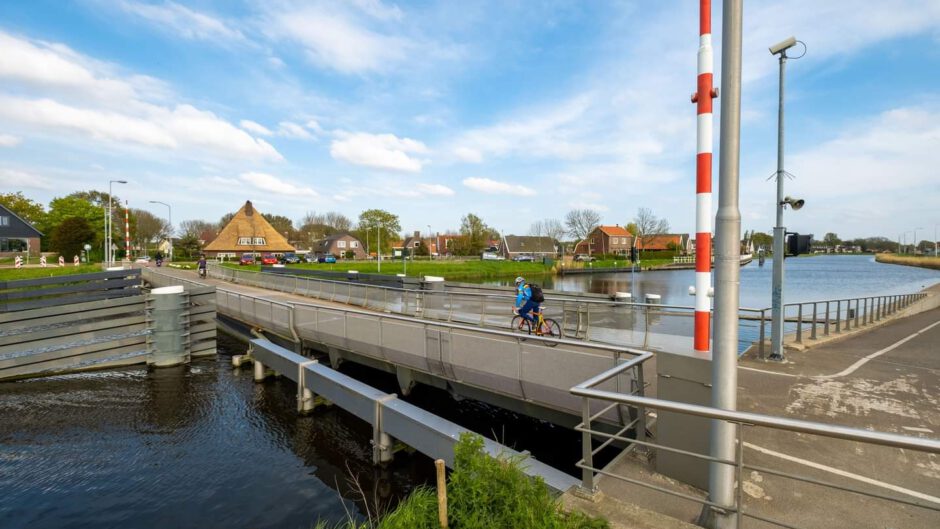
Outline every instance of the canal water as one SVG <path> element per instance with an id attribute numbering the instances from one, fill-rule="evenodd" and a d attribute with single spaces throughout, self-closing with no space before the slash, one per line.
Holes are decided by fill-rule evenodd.
<path id="1" fill-rule="evenodd" d="M 419 453 L 402 453 L 386 468 L 375 468 L 371 461 L 371 426 L 335 406 L 317 409 L 313 415 L 302 417 L 295 412 L 296 385 L 286 378 L 255 384 L 250 369 L 232 370 L 228 354 L 244 352 L 245 345 L 220 334 L 220 356 L 182 367 L 156 370 L 136 368 L 0 383 L 0 528 L 164 528 L 169 527 L 310 529 L 319 518 L 335 524 L 350 515 L 360 518 L 377 503 L 392 506 L 417 485 L 433 483 L 433 462 Z M 572 473 L 580 452 L 579 436 L 575 432 L 469 400 L 457 403 L 441 390 L 419 386 L 407 400 L 464 426 L 517 448 L 531 450 L 539 459 Z M 343 371 L 387 392 L 398 392 L 394 376 L 346 363 Z"/>
<path id="2" fill-rule="evenodd" d="M 872 255 L 820 255 L 806 257 L 788 258 L 785 263 L 785 302 L 790 303 L 917 292 L 940 281 L 940 271 L 921 268 L 877 263 Z M 631 292 L 631 287 L 635 285 L 634 298 L 641 301 L 647 293 L 660 295 L 664 304 L 693 306 L 694 298 L 688 294 L 688 287 L 694 284 L 694 270 L 675 270 L 671 271 L 654 271 L 567 275 L 555 277 L 533 278 L 544 283 L 544 287 L 564 291 L 609 294 L 616 292 Z M 768 258 L 764 266 L 759 266 L 756 260 L 742 267 L 740 277 L 740 306 L 748 308 L 766 308 L 771 306 L 772 265 Z M 495 285 L 511 285 L 512 279 L 486 282 Z"/>

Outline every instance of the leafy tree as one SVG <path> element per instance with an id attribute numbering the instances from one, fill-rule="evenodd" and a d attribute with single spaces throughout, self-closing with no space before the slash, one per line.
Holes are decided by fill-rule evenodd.
<path id="1" fill-rule="evenodd" d="M 66 196 L 76 198 L 88 201 L 97 207 L 107 208 L 109 201 L 109 196 L 107 192 L 92 190 L 90 191 L 84 191 L 74 192 Z M 116 195 L 111 195 L 111 204 L 113 208 L 119 208 L 123 201 Z"/>
<path id="2" fill-rule="evenodd" d="M 630 222 L 625 226 L 625 230 L 629 232 L 631 235 L 635 236 L 638 232 L 638 228 L 635 222 Z"/>
<path id="3" fill-rule="evenodd" d="M 649 208 L 639 208 L 636 216 L 633 220 L 637 230 L 637 235 L 641 243 L 645 243 L 655 236 L 668 233 L 670 227 L 667 220 L 658 218 Z"/>
<path id="4" fill-rule="evenodd" d="M 601 217 L 598 212 L 590 209 L 576 209 L 568 212 L 565 219 L 565 225 L 568 229 L 568 233 L 576 239 L 576 243 L 585 240 L 592 231 L 600 225 Z"/>
<path id="5" fill-rule="evenodd" d="M 831 232 L 825 234 L 822 242 L 828 247 L 834 247 L 840 245 L 842 242 L 836 234 Z"/>
<path id="6" fill-rule="evenodd" d="M 104 240 L 104 210 L 85 199 L 73 196 L 67 196 L 53 199 L 50 203 L 48 213 L 45 218 L 45 223 L 41 230 L 45 233 L 52 233 L 65 219 L 77 217 L 86 220 L 94 233 L 94 237 L 88 242 L 96 248 L 101 247 Z"/>
<path id="7" fill-rule="evenodd" d="M 12 193 L 0 193 L 0 203 L 12 212 L 27 222 L 33 225 L 39 229 L 44 224 L 46 213 L 43 205 L 24 196 L 22 192 L 16 192 Z"/>
<path id="8" fill-rule="evenodd" d="M 424 240 L 421 240 L 419 246 L 415 248 L 413 252 L 415 256 L 421 256 L 425 257 L 430 255 L 430 251 L 429 248 Z"/>
<path id="9" fill-rule="evenodd" d="M 76 255 L 80 255 L 85 244 L 92 244 L 97 235 L 95 231 L 87 220 L 81 217 L 70 217 L 57 224 L 56 228 L 52 231 L 50 247 L 68 260 Z"/>
<path id="10" fill-rule="evenodd" d="M 760 232 L 752 231 L 751 236 L 751 240 L 756 250 L 762 246 L 766 251 L 772 251 L 773 241 L 772 235 L 766 233 Z"/>
<path id="11" fill-rule="evenodd" d="M 218 223 L 218 230 L 220 233 L 222 229 L 229 224 L 234 217 L 236 213 L 232 212 L 231 213 L 227 213 L 223 215 L 220 219 Z"/>
<path id="12" fill-rule="evenodd" d="M 399 238 L 397 233 L 401 231 L 401 228 L 398 216 L 386 211 L 378 209 L 370 209 L 360 213 L 358 225 L 354 233 L 356 237 L 363 241 L 370 239 L 375 242 L 377 235 L 381 237 L 381 246 L 380 250 L 384 254 L 390 253 L 392 243 Z"/>
<path id="13" fill-rule="evenodd" d="M 170 232 L 170 228 L 167 221 L 145 210 L 136 209 L 132 209 L 131 214 L 136 220 L 137 225 L 136 238 L 140 246 L 146 250 L 150 244 L 168 236 Z"/>
<path id="14" fill-rule="evenodd" d="M 199 238 L 193 234 L 185 233 L 174 246 L 174 258 L 179 259 L 195 259 L 200 255 L 202 248 Z"/>
<path id="15" fill-rule="evenodd" d="M 266 214 L 261 214 L 271 225 L 277 232 L 285 236 L 289 240 L 296 239 L 296 231 L 294 228 L 292 220 L 282 215 Z"/>
<path id="16" fill-rule="evenodd" d="M 498 236 L 497 232 L 485 224 L 481 218 L 472 213 L 468 213 L 462 218 L 460 232 L 463 237 L 456 241 L 457 245 L 453 252 L 459 255 L 476 255 L 481 253 L 488 245 L 489 240 L 494 234 Z"/>

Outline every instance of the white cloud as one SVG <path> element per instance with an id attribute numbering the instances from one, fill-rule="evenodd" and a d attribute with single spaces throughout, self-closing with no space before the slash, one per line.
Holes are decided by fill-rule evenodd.
<path id="1" fill-rule="evenodd" d="M 0 94 L 0 117 L 53 136 L 68 134 L 119 145 L 128 144 L 218 157 L 257 160 L 282 160 L 281 155 L 267 142 L 255 138 L 214 113 L 180 103 L 168 104 L 161 101 L 166 95 L 162 82 L 141 76 L 116 76 L 112 67 L 80 55 L 61 45 L 26 41 L 0 32 L 0 79 L 30 85 L 32 98 Z"/>
<path id="2" fill-rule="evenodd" d="M 272 38 L 287 38 L 302 45 L 309 60 L 319 66 L 336 70 L 343 73 L 362 73 L 384 71 L 405 60 L 410 43 L 406 39 L 375 32 L 357 23 L 345 14 L 316 6 L 308 6 L 300 10 L 279 12 L 273 15 L 265 29 Z"/>
<path id="3" fill-rule="evenodd" d="M 28 172 L 12 169 L 0 168 L 0 188 L 12 190 L 27 188 L 49 190 L 53 189 L 52 183 L 43 176 Z"/>
<path id="4" fill-rule="evenodd" d="M 298 124 L 286 121 L 279 122 L 278 135 L 281 136 L 296 139 L 314 139 L 314 136 L 309 133 L 305 128 Z"/>
<path id="5" fill-rule="evenodd" d="M 21 142 L 21 138 L 7 134 L 0 134 L 0 147 L 13 147 L 17 145 Z"/>
<path id="6" fill-rule="evenodd" d="M 378 197 L 384 199 L 416 199 L 430 197 L 446 197 L 455 195 L 454 190 L 442 184 L 414 183 L 393 178 L 379 178 L 364 184 L 355 185 L 348 185 L 335 195 L 334 199 L 346 202 L 358 197 Z"/>
<path id="7" fill-rule="evenodd" d="M 403 18 L 403 14 L 401 10 L 397 5 L 387 6 L 379 0 L 350 0 L 350 3 L 363 12 L 375 18 L 383 20 L 390 20 L 399 21 Z"/>
<path id="8" fill-rule="evenodd" d="M 348 133 L 339 132 L 336 139 L 332 142 L 330 151 L 333 158 L 352 164 L 382 169 L 410 172 L 419 172 L 425 162 L 420 159 L 410 156 L 410 154 L 426 154 L 430 151 L 423 142 L 407 138 L 399 138 L 393 134 Z"/>
<path id="9" fill-rule="evenodd" d="M 271 130 L 256 122 L 249 120 L 241 120 L 239 123 L 240 127 L 249 132 L 260 135 L 266 136 L 270 136 L 273 134 Z"/>
<path id="10" fill-rule="evenodd" d="M 320 125 L 317 120 L 311 119 L 306 122 L 305 126 L 313 131 L 318 134 L 322 134 L 325 132 Z"/>
<path id="11" fill-rule="evenodd" d="M 318 197 L 319 195 L 313 188 L 296 185 L 269 174 L 257 172 L 247 172 L 240 175 L 240 180 L 262 191 L 275 194 L 298 198 L 309 197 Z"/>
<path id="12" fill-rule="evenodd" d="M 483 156 L 480 151 L 466 147 L 456 147 L 453 152 L 458 159 L 465 162 L 474 163 L 479 163 L 483 162 Z"/>
<path id="13" fill-rule="evenodd" d="M 215 17 L 189 9 L 173 2 L 167 2 L 161 5 L 123 0 L 116 4 L 126 12 L 171 30 L 182 37 L 193 40 L 204 40 L 212 42 L 225 41 L 240 41 L 246 39 L 239 30 L 231 28 L 227 24 Z"/>
<path id="14" fill-rule="evenodd" d="M 417 184 L 417 190 L 421 193 L 426 195 L 443 196 L 452 196 L 456 193 L 450 188 L 440 184 Z"/>
<path id="15" fill-rule="evenodd" d="M 535 190 L 521 185 L 513 184 L 497 181 L 487 178 L 481 178 L 473 177 L 462 180 L 463 185 L 477 191 L 489 194 L 505 194 L 517 196 L 531 196 L 536 194 Z"/>

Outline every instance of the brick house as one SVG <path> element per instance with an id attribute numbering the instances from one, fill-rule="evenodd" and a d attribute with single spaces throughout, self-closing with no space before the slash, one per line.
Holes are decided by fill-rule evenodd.
<path id="1" fill-rule="evenodd" d="M 576 244 L 574 254 L 605 254 L 628 255 L 633 242 L 633 236 L 624 228 L 618 225 L 612 226 L 599 226 L 592 231 L 585 239 Z"/>
<path id="2" fill-rule="evenodd" d="M 30 256 L 40 256 L 40 238 L 44 235 L 23 219 L 2 205 L 0 205 L 0 255 L 7 256 L 28 251 Z"/>
<path id="3" fill-rule="evenodd" d="M 504 239 L 504 244 L 500 247 L 501 255 L 508 259 L 512 259 L 521 255 L 530 255 L 534 257 L 557 257 L 561 246 L 556 240 L 550 237 L 506 235 Z"/>
<path id="4" fill-rule="evenodd" d="M 317 256 L 327 254 L 331 254 L 337 257 L 345 258 L 348 251 L 352 251 L 354 255 L 353 259 L 365 259 L 368 257 L 361 241 L 357 238 L 347 232 L 341 232 L 322 239 L 313 243 L 312 253 Z"/>
<path id="5" fill-rule="evenodd" d="M 638 237 L 637 244 L 638 249 L 645 251 L 675 251 L 681 254 L 691 254 L 694 250 L 693 246 L 690 241 L 688 234 L 662 234 L 646 237 Z"/>

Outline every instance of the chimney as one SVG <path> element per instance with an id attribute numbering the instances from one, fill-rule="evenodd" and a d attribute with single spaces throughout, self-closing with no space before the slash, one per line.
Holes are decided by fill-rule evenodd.
<path id="1" fill-rule="evenodd" d="M 251 202 L 247 200 L 244 208 L 246 216 L 252 216 L 253 214 L 253 207 Z"/>
<path id="2" fill-rule="evenodd" d="M 422 238 L 421 237 L 420 231 L 414 231 L 414 233 L 413 237 L 418 239 Z"/>

